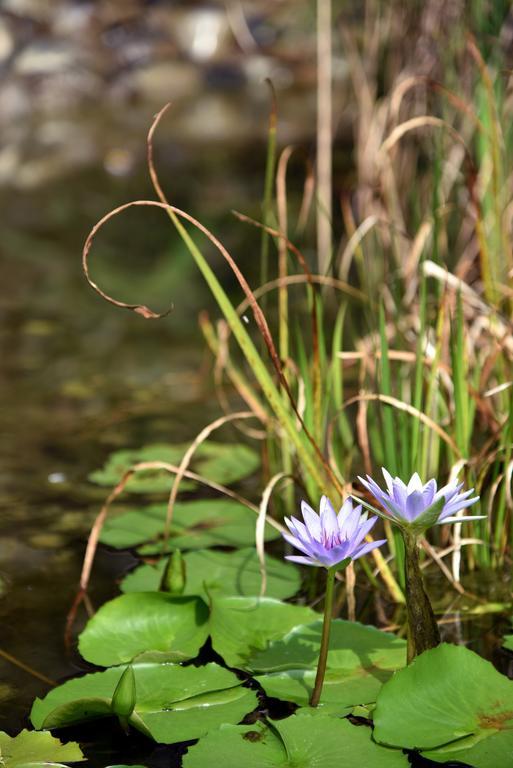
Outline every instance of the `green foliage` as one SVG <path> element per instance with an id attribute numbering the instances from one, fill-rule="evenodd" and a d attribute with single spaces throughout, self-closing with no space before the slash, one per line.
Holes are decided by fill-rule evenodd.
<path id="1" fill-rule="evenodd" d="M 175 503 L 169 541 L 166 551 L 174 550 L 201 549 L 211 546 L 248 546 L 254 542 L 256 518 L 255 513 L 241 503 L 227 499 L 215 499 Z M 126 510 L 107 519 L 100 538 L 101 542 L 120 549 L 142 545 L 146 542 L 152 542 L 140 548 L 142 554 L 162 554 L 163 545 L 160 539 L 164 531 L 167 509 L 166 504 L 155 504 Z M 280 533 L 266 523 L 265 537 L 268 541 L 278 538 Z"/>
<path id="2" fill-rule="evenodd" d="M 341 709 L 374 701 L 384 681 L 388 679 L 393 671 L 403 666 L 406 658 L 406 643 L 393 635 L 382 632 L 373 627 L 341 620 L 333 620 L 331 627 L 326 676 L 321 697 L 321 705 L 336 705 Z M 271 643 L 266 650 L 251 657 L 248 666 L 254 671 L 267 673 L 256 678 L 268 695 L 306 706 L 314 684 L 321 637 L 322 621 L 296 627 L 283 637 Z"/>
<path id="3" fill-rule="evenodd" d="M 406 642 L 392 634 L 359 623 L 337 619 L 332 621 L 327 665 L 327 669 L 340 670 L 354 670 L 360 668 L 384 669 L 393 670 L 405 664 Z M 322 626 L 322 621 L 318 620 L 312 623 L 297 626 L 285 635 L 272 642 L 266 650 L 251 657 L 250 666 L 253 671 L 276 671 L 295 668 L 304 669 L 315 668 L 319 652 Z"/>
<path id="4" fill-rule="evenodd" d="M 282 636 L 296 625 L 312 620 L 316 615 L 310 608 L 287 604 L 271 598 L 241 597 L 218 597 L 212 601 L 212 611 L 210 619 L 210 631 L 213 647 L 224 659 L 228 666 L 246 668 L 250 657 L 257 651 L 263 651 L 275 639 Z"/>
<path id="5" fill-rule="evenodd" d="M 251 547 L 228 552 L 207 549 L 188 552 L 183 558 L 186 573 L 184 593 L 188 595 L 200 595 L 206 600 L 219 594 L 245 596 L 252 596 L 260 593 L 261 581 L 260 565 L 255 548 Z M 290 598 L 299 591 L 301 580 L 299 569 L 290 563 L 266 555 L 267 588 L 266 596 L 282 599 Z M 165 560 L 161 559 L 156 565 L 141 565 L 123 579 L 121 586 L 123 592 L 147 591 L 158 590 L 165 567 Z"/>
<path id="6" fill-rule="evenodd" d="M 439 758 L 458 760 L 482 768 L 491 768 L 498 765 L 507 765 L 513 754 L 513 683 L 496 671 L 492 664 L 464 647 L 443 644 L 422 654 L 406 668 L 396 673 L 394 677 L 381 688 L 374 712 L 374 738 L 380 743 L 393 746 L 428 751 L 430 757 L 434 749 Z M 497 755 L 507 755 L 509 760 L 493 762 Z M 474 755 L 479 759 L 478 763 L 468 757 L 478 746 Z"/>
<path id="7" fill-rule="evenodd" d="M 190 597 L 175 597 L 162 592 L 126 594 L 104 604 L 88 623 L 79 640 L 79 651 L 86 660 L 102 666 L 108 666 L 148 657 L 147 652 L 155 652 L 150 657 L 165 661 L 180 661 L 195 657 L 208 636 L 208 608 L 200 598 Z"/>
<path id="8" fill-rule="evenodd" d="M 72 742 L 64 744 L 47 732 L 38 732 L 23 730 L 13 738 L 4 732 L 0 732 L 0 765 L 4 768 L 43 768 L 51 764 L 57 768 L 67 768 L 56 761 L 79 762 L 85 759 L 78 744 Z"/>
<path id="9" fill-rule="evenodd" d="M 209 441 L 200 444 L 193 455 L 191 470 L 208 479 L 224 485 L 230 485 L 255 472 L 260 464 L 259 455 L 245 444 L 228 444 Z M 103 469 L 94 471 L 90 476 L 91 481 L 103 486 L 115 486 L 134 464 L 142 462 L 163 462 L 175 465 L 179 465 L 190 444 L 184 443 L 175 445 L 155 444 L 132 450 L 120 450 L 111 454 Z M 169 493 L 173 483 L 173 476 L 167 471 L 154 469 L 139 472 L 129 479 L 126 488 L 129 492 L 149 494 Z M 180 485 L 181 490 L 189 490 L 195 488 L 197 484 L 184 478 Z"/>
<path id="10" fill-rule="evenodd" d="M 211 600 L 210 612 L 203 600 L 195 597 L 174 597 L 162 592 L 133 592 L 121 596 L 104 604 L 88 624 L 79 639 L 79 650 L 86 660 L 99 665 L 107 666 L 132 661 L 181 661 L 195 657 L 210 634 L 213 646 L 229 666 L 243 668 L 251 654 L 265 649 L 271 641 L 286 634 L 292 627 L 313 619 L 316 615 L 311 609 L 284 603 L 271 598 L 217 596 Z"/>
<path id="11" fill-rule="evenodd" d="M 408 768 L 408 758 L 399 751 L 383 748 L 372 741 L 370 728 L 353 726 L 346 720 L 331 717 L 310 711 L 301 711 L 288 719 L 270 722 L 268 728 L 260 723 L 250 726 L 222 726 L 219 730 L 211 732 L 195 746 L 190 748 L 183 762 L 184 768 L 205 768 L 218 763 L 227 768 L 297 768 L 303 766 L 310 768 L 354 768 L 355 764 L 369 768 Z"/>
<path id="12" fill-rule="evenodd" d="M 135 708 L 127 720 L 131 726 L 161 743 L 171 743 L 198 738 L 223 723 L 237 723 L 257 705 L 257 699 L 255 693 L 241 686 L 241 681 L 232 673 L 215 664 L 199 667 L 147 662 L 133 665 L 135 679 L 136 699 Z M 44 699 L 36 699 L 31 712 L 32 723 L 37 728 L 60 728 L 88 720 L 111 716 L 113 695 L 126 667 L 113 667 L 103 671 L 75 678 L 50 691 Z"/>

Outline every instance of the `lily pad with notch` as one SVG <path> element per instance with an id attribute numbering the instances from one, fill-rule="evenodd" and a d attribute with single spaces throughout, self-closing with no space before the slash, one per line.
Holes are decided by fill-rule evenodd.
<path id="1" fill-rule="evenodd" d="M 101 666 L 108 666 L 126 663 L 136 659 L 149 658 L 175 662 L 194 658 L 207 639 L 209 611 L 204 601 L 196 597 L 176 597 L 160 592 L 126 594 L 105 603 L 89 621 L 79 638 L 79 651 L 86 660 Z"/>
<path id="2" fill-rule="evenodd" d="M 465 647 L 443 644 L 422 654 L 383 686 L 378 697 L 374 717 L 374 738 L 380 743 L 398 747 L 421 750 L 432 759 L 461 761 L 479 768 L 494 768 L 499 765 L 513 764 L 513 683 L 497 671 L 493 665 Z"/>
<path id="3" fill-rule="evenodd" d="M 213 663 L 200 667 L 163 663 L 142 662 L 133 665 L 136 695 L 134 712 L 126 719 L 130 725 L 160 743 L 172 743 L 196 739 L 224 723 L 237 723 L 257 705 L 256 693 L 242 686 L 242 681 L 231 672 Z M 120 666 L 72 679 L 50 691 L 44 699 L 35 699 L 30 719 L 36 729 L 60 728 L 113 715 L 112 698 L 126 667 Z"/>
<path id="4" fill-rule="evenodd" d="M 389 679 L 393 672 L 404 665 L 406 654 L 406 642 L 392 634 L 383 632 L 374 627 L 335 619 L 332 623 L 326 673 L 320 704 L 326 707 L 337 706 L 341 712 L 358 704 L 368 704 L 375 701 L 382 684 Z M 290 701 L 303 706 L 307 705 L 314 686 L 322 627 L 321 621 L 295 627 L 287 635 L 272 642 L 265 651 L 251 655 L 246 667 L 253 671 L 266 673 L 256 677 L 268 696 Z"/>
<path id="5" fill-rule="evenodd" d="M 202 596 L 207 599 L 220 594 L 242 596 L 250 596 L 259 594 L 261 583 L 261 576 L 259 559 L 254 546 L 230 552 L 217 551 L 210 549 L 191 551 L 184 555 L 186 578 L 184 594 Z M 266 595 L 283 600 L 296 594 L 300 587 L 301 579 L 299 569 L 291 564 L 270 556 L 266 556 L 266 568 L 267 580 Z M 126 593 L 144 591 L 158 590 L 166 565 L 166 559 L 161 559 L 154 565 L 145 564 L 138 567 L 124 578 L 121 584 L 121 590 Z"/>
<path id="6" fill-rule="evenodd" d="M 285 634 L 293 627 L 315 617 L 315 613 L 309 608 L 288 604 L 271 598 L 219 596 L 211 600 L 210 609 L 200 597 L 174 597 L 164 592 L 141 592 L 122 595 L 104 604 L 89 622 L 79 638 L 79 649 L 86 660 L 99 665 L 107 666 L 138 660 L 178 661 L 195 657 L 208 636 L 211 636 L 214 650 L 221 655 L 229 666 L 245 668 L 248 659 L 253 653 L 265 649 L 272 640 Z"/>
<path id="7" fill-rule="evenodd" d="M 183 760 L 183 768 L 204 768 L 221 763 L 224 768 L 295 768 L 302 765 L 311 768 L 354 768 L 355 764 L 369 768 L 408 768 L 408 758 L 400 751 L 383 748 L 372 741 L 370 728 L 353 726 L 348 720 L 334 718 L 321 713 L 300 712 L 287 719 L 269 722 L 269 726 L 259 723 L 249 726 L 237 726 L 223 725 L 217 731 L 212 731 L 196 745 L 190 748 Z"/>
<path id="8" fill-rule="evenodd" d="M 213 647 L 223 658 L 229 666 L 248 670 L 248 661 L 254 654 L 265 650 L 273 640 L 282 636 L 294 627 L 314 618 L 318 615 L 311 608 L 289 604 L 271 598 L 222 596 L 211 600 L 210 632 Z"/>
<path id="9" fill-rule="evenodd" d="M 174 549 L 201 549 L 214 546 L 233 547 L 244 547 L 253 544 L 255 537 L 256 514 L 250 509 L 237 501 L 225 499 L 214 499 L 183 502 L 176 502 L 174 509 L 169 541 L 164 551 L 168 552 Z M 140 547 L 141 554 L 146 555 L 162 554 L 164 549 L 162 539 L 168 507 L 164 504 L 157 504 L 128 509 L 107 519 L 100 537 L 101 542 L 118 549 Z M 269 541 L 280 537 L 280 532 L 267 523 L 265 530 L 265 539 Z"/>
<path id="10" fill-rule="evenodd" d="M 191 465 L 192 470 L 208 479 L 224 485 L 230 485 L 252 474 L 258 469 L 260 462 L 258 454 L 246 444 L 229 444 L 214 442 L 204 442 L 199 445 L 194 454 Z M 91 481 L 102 486 L 115 486 L 132 466 L 137 463 L 159 461 L 175 465 L 179 465 L 185 453 L 190 448 L 190 443 L 174 444 L 151 444 L 138 449 L 117 451 L 111 454 L 103 468 L 92 472 L 89 477 Z M 165 470 L 152 469 L 139 472 L 129 479 L 126 487 L 127 491 L 146 494 L 169 493 L 173 483 L 173 475 Z M 182 490 L 190 490 L 198 485 L 193 481 L 184 478 L 180 486 Z"/>

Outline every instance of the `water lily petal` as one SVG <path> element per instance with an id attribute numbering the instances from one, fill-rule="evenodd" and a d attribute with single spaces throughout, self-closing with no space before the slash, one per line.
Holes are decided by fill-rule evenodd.
<path id="1" fill-rule="evenodd" d="M 289 555 L 291 556 L 285 556 L 285 559 L 293 562 L 305 565 L 311 566 L 315 566 L 319 567 L 321 564 L 315 561 L 310 558 L 299 556 Z"/>
<path id="2" fill-rule="evenodd" d="M 422 490 L 415 490 L 408 495 L 405 510 L 408 521 L 412 522 L 425 511 L 426 507 L 424 499 L 424 495 Z"/>
<path id="3" fill-rule="evenodd" d="M 423 485 L 419 475 L 416 471 L 411 477 L 409 483 L 408 481 L 407 490 L 409 494 L 415 491 L 423 491 Z"/>
<path id="4" fill-rule="evenodd" d="M 378 540 L 371 542 L 366 543 L 356 550 L 354 554 L 352 555 L 352 559 L 355 560 L 366 554 L 376 548 L 383 545 L 388 540 Z"/>
<path id="5" fill-rule="evenodd" d="M 320 519 L 321 529 L 323 537 L 329 540 L 338 534 L 338 524 L 337 515 L 329 499 L 325 496 L 321 497 L 320 510 Z"/>
<path id="6" fill-rule="evenodd" d="M 321 528 L 319 515 L 304 501 L 301 501 L 301 511 L 305 524 L 312 536 L 318 540 L 321 540 Z"/>
<path id="7" fill-rule="evenodd" d="M 386 484 L 388 492 L 392 497 L 393 494 L 394 484 L 394 480 L 391 475 L 386 468 L 382 467 L 382 473 L 384 477 Z"/>
<path id="8" fill-rule="evenodd" d="M 362 504 L 353 507 L 351 498 L 347 499 L 341 507 L 338 516 L 327 496 L 323 496 L 320 505 L 320 512 L 319 516 L 306 503 L 302 504 L 304 524 L 293 517 L 284 519 L 290 532 L 282 534 L 284 539 L 302 554 L 298 555 L 287 555 L 286 559 L 302 564 L 321 566 L 326 568 L 343 567 L 353 558 L 354 553 L 362 550 L 361 543 L 377 520 L 375 516 L 369 518 L 366 512 L 362 514 Z M 384 540 L 378 544 L 372 542 L 372 547 L 381 546 Z"/>
<path id="9" fill-rule="evenodd" d="M 283 538 L 293 547 L 302 551 L 305 555 L 310 555 L 310 547 L 295 537 L 290 535 L 286 533 L 282 533 Z"/>

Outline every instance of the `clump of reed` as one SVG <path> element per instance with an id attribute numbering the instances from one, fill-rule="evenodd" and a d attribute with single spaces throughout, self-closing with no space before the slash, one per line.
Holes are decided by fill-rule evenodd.
<path id="1" fill-rule="evenodd" d="M 485 520 L 442 527 L 430 541 L 422 541 L 425 553 L 459 590 L 463 571 L 509 565 L 513 535 L 513 476 L 512 276 L 511 77 L 497 48 L 489 45 L 491 35 L 507 34 L 506 4 L 495 4 L 494 30 L 481 2 L 461 11 L 457 20 L 437 18 L 438 33 L 432 31 L 439 3 L 425 3 L 415 35 L 408 37 L 412 48 L 400 43 L 406 31 L 409 35 L 415 9 L 368 0 L 360 36 L 342 32 L 342 44 L 353 88 L 354 134 L 354 177 L 343 195 L 333 189 L 334 216 L 317 200 L 313 169 L 307 161 L 305 180 L 297 205 L 286 179 L 294 148 L 286 147 L 278 154 L 279 101 L 273 98 L 261 219 L 237 213 L 238 220 L 255 227 L 262 266 L 262 285 L 251 288 L 236 259 L 202 223 L 169 203 L 157 175 L 153 154 L 153 135 L 165 110 L 158 115 L 148 137 L 148 166 L 158 201 L 135 201 L 112 212 L 93 229 L 84 249 L 84 269 L 88 277 L 88 253 L 97 230 L 110 218 L 133 205 L 158 206 L 168 214 L 215 298 L 223 317 L 215 324 L 203 313 L 200 327 L 215 359 L 214 379 L 226 417 L 262 446 L 264 478 L 259 529 L 271 499 L 284 511 L 292 509 L 297 494 L 316 499 L 323 493 L 336 497 L 353 493 L 352 480 L 362 469 L 370 474 L 381 464 L 393 475 L 450 478 L 460 477 L 480 495 Z M 401 600 L 402 543 L 387 526 L 391 557 L 387 560 L 375 549 L 375 572 L 364 562 L 357 564 L 374 585 L 380 576 L 394 599 Z M 244 298 L 237 306 L 228 296 L 198 243 L 198 232 L 223 255 L 236 277 Z M 331 152 L 332 142 L 326 142 L 326 119 L 331 126 L 331 106 L 324 95 L 318 127 L 321 151 Z M 258 423 L 255 428 L 231 415 L 234 390 Z M 105 299 L 150 318 L 158 316 L 146 307 L 117 302 L 90 281 Z M 444 37 L 444 22 L 459 24 L 459 34 Z"/>

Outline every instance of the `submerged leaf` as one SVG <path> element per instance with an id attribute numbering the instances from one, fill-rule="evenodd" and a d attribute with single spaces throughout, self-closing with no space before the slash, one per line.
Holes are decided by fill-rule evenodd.
<path id="1" fill-rule="evenodd" d="M 208 479 L 224 485 L 228 485 L 240 480 L 256 471 L 261 463 L 258 454 L 245 444 L 227 444 L 208 441 L 200 444 L 194 454 L 191 467 L 196 473 L 202 475 Z M 136 463 L 158 461 L 179 465 L 191 443 L 184 443 L 175 445 L 163 444 L 152 444 L 139 449 L 117 451 L 111 454 L 104 467 L 91 473 L 90 479 L 101 486 L 116 486 L 126 471 Z M 126 490 L 136 493 L 169 493 L 173 483 L 173 475 L 164 470 L 146 470 L 137 474 L 128 480 Z M 182 490 L 194 488 L 197 483 L 184 479 L 180 486 Z"/>
<path id="2" fill-rule="evenodd" d="M 173 518 L 167 550 L 177 549 L 200 549 L 212 546 L 248 546 L 254 543 L 256 516 L 254 512 L 242 504 L 231 500 L 215 499 L 175 503 Z M 164 531 L 167 509 L 166 504 L 159 504 L 130 509 L 107 519 L 101 534 L 100 542 L 119 549 L 139 546 L 147 542 L 153 542 L 141 548 L 142 554 L 162 554 L 163 546 L 159 539 Z M 269 525 L 266 525 L 265 534 L 266 540 L 276 539 L 281 534 Z"/>
<path id="3" fill-rule="evenodd" d="M 242 682 L 231 672 L 213 663 L 201 667 L 183 666 L 167 663 L 135 663 L 133 667 L 135 679 L 136 701 L 134 710 L 127 720 L 130 725 L 161 743 L 171 743 L 198 738 L 223 723 L 237 723 L 257 706 L 257 698 L 254 692 L 242 686 Z M 126 668 L 121 666 L 75 678 L 50 691 L 44 699 L 36 699 L 31 712 L 32 724 L 39 729 L 48 729 L 73 725 L 79 722 L 112 715 L 112 696 Z"/>
<path id="4" fill-rule="evenodd" d="M 249 547 L 231 552 L 226 552 L 207 549 L 188 552 L 184 557 L 186 573 L 185 594 L 202 596 L 206 598 L 220 594 L 246 596 L 259 594 L 261 583 L 260 565 L 255 547 Z M 301 576 L 298 568 L 274 557 L 266 556 L 267 583 L 266 596 L 283 599 L 293 596 L 300 588 Z M 126 576 L 120 585 L 123 592 L 130 592 L 158 590 L 165 567 L 166 561 L 162 559 L 155 565 L 142 565 Z"/>

